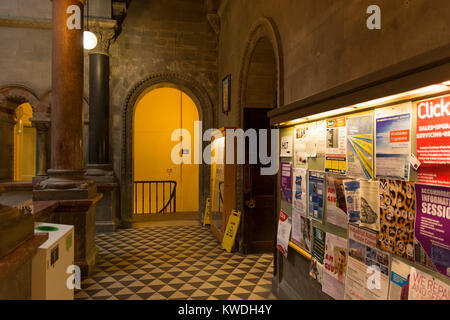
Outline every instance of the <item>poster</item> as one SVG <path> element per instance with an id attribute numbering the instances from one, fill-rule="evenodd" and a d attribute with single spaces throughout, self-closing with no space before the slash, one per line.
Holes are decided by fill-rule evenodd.
<path id="1" fill-rule="evenodd" d="M 345 175 L 346 173 L 346 117 L 338 117 L 340 118 L 328 119 L 326 122 L 326 139 L 325 162 L 325 172 L 334 173 Z"/>
<path id="2" fill-rule="evenodd" d="M 420 271 L 413 267 L 412 266 L 409 281 L 409 285 L 408 300 L 450 300 L 450 286 L 426 273 Z"/>
<path id="3" fill-rule="evenodd" d="M 289 240 L 291 229 L 291 218 L 282 210 L 280 210 L 279 222 L 278 224 L 277 243 L 277 247 L 286 258 L 287 258 L 288 250 Z"/>
<path id="4" fill-rule="evenodd" d="M 344 289 L 345 275 L 347 260 L 347 240 L 330 233 L 326 233 L 326 240 L 324 262 L 324 269 L 322 285 L 322 291 L 337 300 L 344 300 Z"/>
<path id="5" fill-rule="evenodd" d="M 350 177 L 371 180 L 373 177 L 373 150 L 374 146 L 373 135 L 373 121 L 374 119 L 373 114 L 365 114 L 363 115 L 353 116 L 347 118 L 347 176 Z"/>
<path id="6" fill-rule="evenodd" d="M 294 127 L 294 166 L 306 168 L 307 166 L 308 155 L 307 150 L 308 138 L 307 134 L 308 130 L 308 125 L 302 125 Z"/>
<path id="7" fill-rule="evenodd" d="M 349 224 L 348 257 L 345 285 L 345 292 L 344 296 L 346 300 L 387 300 L 389 288 L 389 275 L 391 255 L 376 248 L 377 240 L 376 232 L 359 228 Z"/>
<path id="8" fill-rule="evenodd" d="M 389 293 L 389 300 L 408 300 L 408 294 L 409 288 L 408 284 L 410 275 L 410 271 L 411 267 L 400 260 L 394 257 L 393 256 L 391 263 L 391 271 Z"/>
<path id="9" fill-rule="evenodd" d="M 411 146 L 411 102 L 407 103 L 398 105 L 391 107 L 377 109 L 375 112 L 376 127 L 375 160 L 375 168 L 376 178 L 389 178 L 409 181 L 409 177 Z"/>
<path id="10" fill-rule="evenodd" d="M 345 229 L 347 229 L 348 220 L 344 186 L 344 178 L 340 176 L 336 175 L 327 174 L 327 212 L 326 216 L 327 222 Z"/>
<path id="11" fill-rule="evenodd" d="M 416 184 L 416 197 L 417 205 L 415 227 L 415 236 L 419 245 L 421 246 L 434 265 L 436 271 L 450 278 L 450 188 L 426 185 Z"/>
<path id="12" fill-rule="evenodd" d="M 297 211 L 301 216 L 306 216 L 307 203 L 306 201 L 307 199 L 306 186 L 307 181 L 306 176 L 307 172 L 306 169 L 300 168 L 292 168 L 293 176 L 293 183 L 294 181 L 292 199 L 293 197 L 293 211 Z"/>
<path id="13" fill-rule="evenodd" d="M 378 247 L 383 250 L 393 253 L 403 258 L 414 261 L 414 232 L 415 210 L 416 207 L 414 183 L 410 182 L 400 181 L 385 179 L 381 179 L 379 191 L 380 195 L 380 231 L 378 234 Z"/>
<path id="14" fill-rule="evenodd" d="M 417 133 L 416 137 L 417 145 L 417 159 L 421 162 L 421 166 L 418 171 L 418 182 L 428 184 L 450 186 L 450 96 L 447 96 L 438 98 L 417 102 Z"/>
<path id="15" fill-rule="evenodd" d="M 313 230 L 312 239 L 313 241 L 312 246 L 311 257 L 310 272 L 310 276 L 317 281 L 322 284 L 323 272 L 323 266 L 325 250 L 325 243 L 326 233 L 323 231 L 313 226 Z"/>
<path id="16" fill-rule="evenodd" d="M 360 181 L 356 180 L 344 180 L 344 186 L 346 203 L 348 216 L 348 223 L 354 223 L 359 224 L 360 218 L 360 212 L 361 208 L 360 203 Z"/>
<path id="17" fill-rule="evenodd" d="M 309 171 L 309 216 L 313 219 L 323 224 L 324 195 L 325 181 L 325 175 L 323 172 L 313 171 Z"/>
<path id="18" fill-rule="evenodd" d="M 285 136 L 281 137 L 281 148 L 280 157 L 292 157 L 292 145 L 293 137 L 291 136 Z"/>
<path id="19" fill-rule="evenodd" d="M 379 192 L 379 181 L 372 181 L 360 180 L 360 202 L 361 200 L 360 209 L 360 226 L 363 227 L 369 228 L 376 231 L 380 231 L 379 206 L 380 199 Z"/>
<path id="20" fill-rule="evenodd" d="M 292 226 L 292 232 L 291 241 L 298 246 L 305 250 L 306 252 L 311 253 L 311 235 L 312 237 L 311 230 L 312 230 L 311 225 L 311 221 L 309 218 L 298 215 L 293 215 Z M 295 226 L 295 235 L 294 232 L 294 224 Z M 294 217 L 295 216 L 295 220 Z"/>
<path id="21" fill-rule="evenodd" d="M 280 183 L 281 191 L 281 199 L 289 203 L 292 203 L 292 181 L 291 162 L 281 162 L 281 179 Z"/>

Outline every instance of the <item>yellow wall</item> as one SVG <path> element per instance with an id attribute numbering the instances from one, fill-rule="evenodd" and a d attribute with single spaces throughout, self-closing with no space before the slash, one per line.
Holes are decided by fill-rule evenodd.
<path id="1" fill-rule="evenodd" d="M 171 141 L 172 132 L 180 128 L 188 130 L 191 134 L 192 140 L 194 136 L 194 122 L 199 120 L 198 110 L 191 98 L 177 89 L 167 88 L 160 88 L 152 91 L 143 96 L 136 105 L 134 119 L 134 181 L 177 180 L 177 212 L 191 212 L 198 211 L 198 165 L 192 164 L 183 164 L 177 165 L 172 162 L 171 157 L 172 149 L 179 143 Z M 141 211 L 142 204 L 141 191 L 138 189 L 138 211 Z M 152 208 L 155 208 L 155 198 L 153 193 L 152 198 Z M 193 150 L 190 150 L 191 158 L 193 164 Z M 162 194 L 160 194 L 160 206 L 162 205 Z M 165 194 L 167 198 L 168 188 Z M 144 207 L 148 209 L 148 203 Z"/>
<path id="2" fill-rule="evenodd" d="M 28 119 L 32 118 L 32 109 L 30 104 L 26 103 L 17 107 L 16 112 L 16 119 L 17 123 L 14 127 L 14 181 L 30 181 L 35 175 L 36 153 L 36 129 L 32 127 L 31 121 Z"/>

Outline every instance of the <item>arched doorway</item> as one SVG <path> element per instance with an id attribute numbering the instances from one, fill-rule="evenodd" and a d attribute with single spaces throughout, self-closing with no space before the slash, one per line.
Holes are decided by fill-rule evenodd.
<path id="1" fill-rule="evenodd" d="M 134 188 L 133 215 L 138 216 L 143 216 L 160 213 L 183 213 L 198 212 L 198 164 L 195 164 L 191 141 L 194 136 L 194 122 L 199 120 L 199 113 L 197 107 L 191 98 L 179 89 L 171 88 L 158 88 L 142 95 L 136 104 L 134 114 L 133 138 Z M 172 141 L 172 135 L 179 129 L 183 129 L 178 141 Z M 178 163 L 171 158 L 173 154 L 177 157 L 183 157 L 184 162 Z M 182 143 L 181 150 L 177 147 Z"/>
<path id="2" fill-rule="evenodd" d="M 282 70 L 283 72 L 281 48 L 277 29 L 269 18 L 261 18 L 252 27 L 243 56 L 241 68 L 239 90 L 240 123 L 244 130 L 253 129 L 257 130 L 264 129 L 270 130 L 270 123 L 267 113 L 271 110 L 283 104 Z M 268 253 L 273 251 L 275 239 L 276 211 L 276 189 L 277 183 L 276 176 L 267 176 L 261 175 L 261 164 L 244 164 L 238 172 L 238 180 L 242 188 L 242 194 L 238 200 L 238 205 L 243 212 L 242 227 L 242 252 L 247 253 Z M 270 133 L 266 144 L 270 147 Z M 277 151 L 269 150 L 269 154 Z"/>
<path id="3" fill-rule="evenodd" d="M 132 227 L 133 218 L 134 184 L 133 138 L 134 110 L 139 99 L 147 93 L 159 88 L 172 88 L 180 90 L 190 97 L 198 108 L 199 119 L 202 123 L 203 132 L 213 127 L 214 113 L 214 108 L 209 95 L 205 88 L 197 82 L 197 80 L 188 75 L 168 72 L 152 75 L 138 82 L 130 91 L 125 101 L 122 114 L 122 137 L 121 160 L 121 173 L 120 177 L 121 189 L 121 227 L 126 228 Z M 208 166 L 203 163 L 199 166 L 198 177 L 198 206 L 199 218 L 201 218 L 209 191 L 210 170 Z M 203 142 L 202 150 L 207 146 L 208 142 Z"/>
<path id="4" fill-rule="evenodd" d="M 13 179 L 15 181 L 31 181 L 36 173 L 36 130 L 32 125 L 30 120 L 33 116 L 32 106 L 28 103 L 25 103 L 18 106 L 15 110 L 15 123 L 13 131 L 14 144 Z"/>

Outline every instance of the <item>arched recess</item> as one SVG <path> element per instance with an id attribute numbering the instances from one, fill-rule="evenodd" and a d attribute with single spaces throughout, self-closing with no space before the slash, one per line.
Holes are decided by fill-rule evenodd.
<path id="1" fill-rule="evenodd" d="M 247 103 L 248 92 L 250 76 L 252 70 L 252 64 L 256 55 L 260 56 L 261 46 L 273 51 L 272 56 L 274 60 L 276 77 L 275 82 L 275 89 L 276 99 L 273 99 L 273 107 L 277 108 L 284 105 L 284 71 L 282 47 L 278 29 L 270 17 L 261 17 L 251 27 L 241 58 L 238 88 L 238 120 L 237 125 L 245 129 L 246 125 L 244 122 L 244 114 L 245 108 L 249 107 L 252 103 Z M 236 205 L 239 211 L 243 213 L 240 231 L 240 250 L 246 253 L 252 252 L 249 235 L 248 234 L 252 232 L 250 226 L 251 219 L 249 212 L 246 213 L 244 189 L 244 183 L 248 183 L 248 179 L 244 180 L 244 165 L 239 165 L 237 169 L 237 190 Z M 269 107 L 265 103 L 264 108 Z"/>
<path id="2" fill-rule="evenodd" d="M 131 227 L 132 221 L 133 177 L 133 118 L 135 107 L 139 99 L 152 90 L 165 87 L 178 89 L 187 94 L 194 102 L 198 108 L 200 121 L 202 121 L 203 131 L 213 127 L 214 111 L 213 105 L 207 91 L 193 78 L 187 75 L 175 73 L 160 73 L 148 77 L 136 83 L 127 96 L 123 106 L 122 117 L 121 167 L 120 175 L 121 183 L 121 213 L 122 227 L 126 228 Z M 201 163 L 199 171 L 199 212 L 203 212 L 206 196 L 205 191 L 208 193 L 210 172 L 207 165 Z M 209 143 L 203 142 L 203 148 Z"/>
<path id="3" fill-rule="evenodd" d="M 34 92 L 27 88 L 23 86 L 12 85 L 14 86 L 9 86 L 0 88 L 0 106 L 7 107 L 6 105 L 8 102 L 18 105 L 25 103 L 29 103 L 31 106 L 34 114 L 41 113 L 45 113 L 48 111 L 47 105 L 39 100 Z"/>

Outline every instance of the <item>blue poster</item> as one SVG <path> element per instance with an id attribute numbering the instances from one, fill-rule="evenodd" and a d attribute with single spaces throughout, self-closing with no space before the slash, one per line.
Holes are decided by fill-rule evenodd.
<path id="1" fill-rule="evenodd" d="M 322 172 L 313 171 L 309 171 L 309 216 L 313 219 L 322 223 L 323 223 L 324 194 L 325 184 L 325 174 Z"/>

